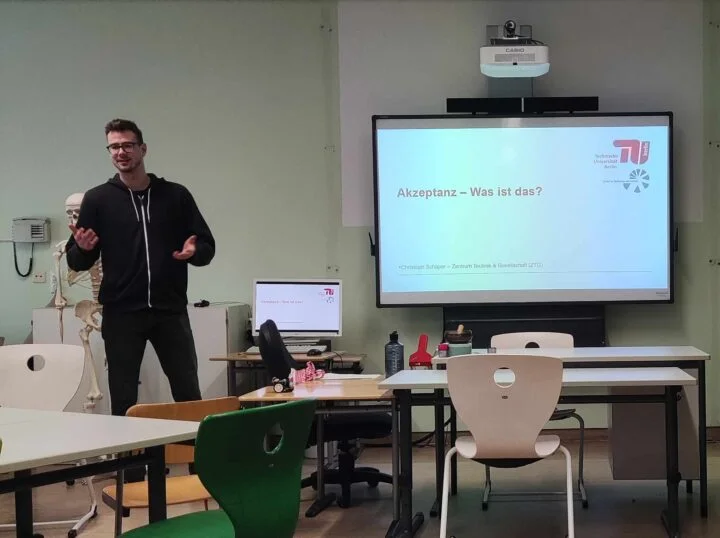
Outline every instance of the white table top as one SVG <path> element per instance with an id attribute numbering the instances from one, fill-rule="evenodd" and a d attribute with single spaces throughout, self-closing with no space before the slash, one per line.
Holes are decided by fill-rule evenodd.
<path id="1" fill-rule="evenodd" d="M 43 415 L 38 410 L 13 408 L 5 407 L 0 407 L 0 427 L 10 424 L 21 422 L 35 421 L 43 418 Z"/>
<path id="2" fill-rule="evenodd" d="M 181 421 L 63 412 L 27 410 L 0 407 L 0 437 L 4 443 L 0 455 L 0 474 L 29 469 L 131 450 L 189 440 L 196 438 L 199 422 Z"/>
<path id="3" fill-rule="evenodd" d="M 694 377 L 677 367 L 667 367 L 637 368 L 629 367 L 627 368 L 567 368 L 563 370 L 563 387 L 611 387 L 634 386 L 679 386 L 694 385 L 698 382 Z M 379 388 L 391 390 L 400 389 L 444 389 L 448 387 L 446 370 L 403 370 L 377 384 Z"/>
<path id="4" fill-rule="evenodd" d="M 605 347 L 542 348 L 497 349 L 496 354 L 513 354 L 549 356 L 559 358 L 566 362 L 632 362 L 655 361 L 687 361 L 710 360 L 709 354 L 691 346 L 609 346 Z M 434 365 L 447 363 L 452 357 L 433 357 L 432 361 Z M 488 355 L 487 349 L 473 349 L 471 353 L 481 355 Z"/>

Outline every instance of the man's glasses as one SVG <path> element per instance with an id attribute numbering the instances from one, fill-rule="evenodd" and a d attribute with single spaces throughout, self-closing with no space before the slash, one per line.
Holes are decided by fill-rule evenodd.
<path id="1" fill-rule="evenodd" d="M 132 152 L 138 144 L 137 142 L 127 142 L 123 143 L 116 143 L 106 146 L 106 149 L 111 153 L 118 153 L 121 149 L 125 152 Z"/>

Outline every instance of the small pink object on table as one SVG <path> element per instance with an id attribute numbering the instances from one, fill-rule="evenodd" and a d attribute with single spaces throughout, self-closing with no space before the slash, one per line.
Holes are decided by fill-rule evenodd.
<path id="1" fill-rule="evenodd" d="M 302 383 L 309 382 L 315 380 L 320 379 L 325 376 L 325 371 L 321 369 L 316 369 L 315 365 L 311 362 L 308 362 L 306 368 L 301 370 L 291 370 L 291 378 L 295 386 Z"/>

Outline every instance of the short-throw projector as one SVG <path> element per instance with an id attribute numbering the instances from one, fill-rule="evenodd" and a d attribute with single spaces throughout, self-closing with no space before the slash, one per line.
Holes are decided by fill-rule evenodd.
<path id="1" fill-rule="evenodd" d="M 546 74 L 549 70 L 549 50 L 547 46 L 541 45 L 514 45 L 510 46 L 486 46 L 481 48 L 480 55 L 481 71 L 485 76 L 502 78 L 511 77 L 536 77 Z"/>
<path id="2" fill-rule="evenodd" d="M 537 77 L 548 73 L 550 67 L 549 60 L 549 47 L 531 38 L 516 34 L 516 22 L 511 20 L 506 22 L 503 28 L 503 37 L 491 38 L 488 46 L 481 47 L 480 56 L 481 72 L 488 77 L 507 78 L 520 78 Z"/>

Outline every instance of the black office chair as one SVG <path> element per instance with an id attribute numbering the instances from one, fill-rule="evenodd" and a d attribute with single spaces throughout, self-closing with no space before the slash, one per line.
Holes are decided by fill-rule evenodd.
<path id="1" fill-rule="evenodd" d="M 392 484 L 392 476 L 382 473 L 378 469 L 367 467 L 355 467 L 358 454 L 353 442 L 358 439 L 378 439 L 390 436 L 392 432 L 392 420 L 390 414 L 384 412 L 355 414 L 333 414 L 325 418 L 323 436 L 325 441 L 338 441 L 338 469 L 324 469 L 323 478 L 325 484 L 341 485 L 341 495 L 328 494 L 322 499 L 318 499 L 306 512 L 306 517 L 313 517 L 329 506 L 337 498 L 337 505 L 345 509 L 351 505 L 351 484 L 366 482 L 371 487 L 376 487 L 380 482 Z M 268 319 L 260 327 L 258 345 L 261 357 L 271 377 L 282 380 L 289 377 L 291 368 L 299 369 L 303 368 L 288 352 L 274 321 Z M 308 447 L 316 445 L 317 439 L 317 418 L 313 423 L 308 441 Z M 302 487 L 317 487 L 317 472 L 302 480 Z"/>
<path id="2" fill-rule="evenodd" d="M 338 507 L 345 508 L 351 507 L 351 485 L 358 483 L 367 483 L 369 487 L 374 488 L 380 483 L 392 484 L 392 476 L 382 473 L 378 469 L 370 467 L 356 467 L 355 462 L 360 453 L 353 441 L 360 439 L 380 439 L 390 436 L 392 432 L 392 419 L 388 413 L 365 413 L 361 414 L 332 414 L 325 419 L 323 435 L 324 441 L 338 441 L 338 469 L 324 469 L 323 480 L 325 484 L 341 485 L 341 494 L 337 499 Z M 306 512 L 306 517 L 313 517 L 322 511 L 336 498 L 335 494 L 328 494 L 325 499 L 319 499 Z M 313 472 L 310 477 L 303 479 L 301 487 L 317 487 L 317 473 Z M 315 421 L 312 426 L 309 441 L 309 446 L 316 444 L 317 438 Z"/>

